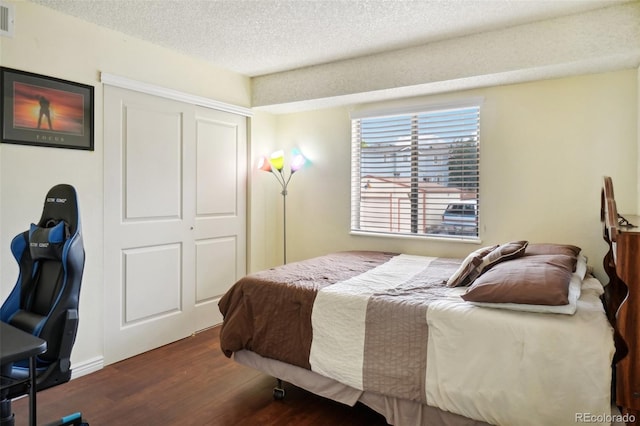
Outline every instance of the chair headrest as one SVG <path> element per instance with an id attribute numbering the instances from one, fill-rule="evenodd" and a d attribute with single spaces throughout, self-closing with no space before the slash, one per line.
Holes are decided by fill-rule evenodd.
<path id="1" fill-rule="evenodd" d="M 52 223 L 54 226 L 60 222 L 65 222 L 68 227 L 70 235 L 74 235 L 80 229 L 78 204 L 76 191 L 73 186 L 66 184 L 60 184 L 51 188 L 48 192 L 45 199 L 42 215 L 37 225 L 39 228 L 50 228 Z"/>

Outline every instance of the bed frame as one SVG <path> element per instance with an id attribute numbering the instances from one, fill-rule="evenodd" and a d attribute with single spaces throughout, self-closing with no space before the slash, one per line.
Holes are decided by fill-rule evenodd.
<path id="1" fill-rule="evenodd" d="M 382 415 L 392 424 L 413 424 L 459 426 L 489 426 L 488 423 L 472 419 L 417 402 L 358 390 L 306 369 L 261 356 L 248 350 L 243 350 L 234 353 L 234 360 L 238 363 L 277 378 L 278 383 L 274 390 L 274 398 L 278 400 L 285 398 L 285 391 L 282 385 L 282 380 L 317 395 L 351 406 L 358 402 L 362 403 Z"/>
<path id="2" fill-rule="evenodd" d="M 613 328 L 616 351 L 613 362 L 613 373 L 612 393 L 615 397 L 614 401 L 622 413 L 635 418 L 630 424 L 637 424 L 640 414 L 640 311 L 634 308 L 633 303 L 638 300 L 638 285 L 640 285 L 640 228 L 634 225 L 640 223 L 640 217 L 636 216 L 623 217 L 618 214 L 611 177 L 605 176 L 601 196 L 601 219 L 603 226 L 603 237 L 608 246 L 608 250 L 603 260 L 603 266 L 609 280 L 603 296 L 603 301 L 608 318 Z"/>

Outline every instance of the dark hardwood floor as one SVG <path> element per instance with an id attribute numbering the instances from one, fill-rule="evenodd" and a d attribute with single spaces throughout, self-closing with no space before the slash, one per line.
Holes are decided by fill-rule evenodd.
<path id="1" fill-rule="evenodd" d="M 224 356 L 219 347 L 219 326 L 180 341 L 106 367 L 99 371 L 73 380 L 65 384 L 38 393 L 38 424 L 43 424 L 80 410 L 91 426 L 144 425 L 253 425 L 387 425 L 385 419 L 362 404 L 350 407 L 317 396 L 285 383 L 286 397 L 281 401 L 274 400 L 271 392 L 276 383 L 274 378 L 238 364 Z M 16 415 L 16 426 L 27 426 L 27 397 L 13 401 L 13 410 Z"/>

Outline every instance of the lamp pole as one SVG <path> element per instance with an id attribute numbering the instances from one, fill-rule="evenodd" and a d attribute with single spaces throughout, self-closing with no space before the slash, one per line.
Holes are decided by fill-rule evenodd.
<path id="1" fill-rule="evenodd" d="M 295 171 L 291 171 L 288 177 L 286 178 L 282 168 L 278 170 L 280 176 L 278 177 L 272 169 L 272 171 L 281 185 L 282 189 L 281 194 L 283 197 L 283 263 L 286 264 L 287 262 L 287 241 L 286 224 L 287 226 L 286 217 L 286 200 L 288 193 L 287 188 L 292 176 Z"/>
<path id="2" fill-rule="evenodd" d="M 283 196 L 283 263 L 286 264 L 287 262 L 287 249 L 286 216 L 286 202 L 287 192 L 285 188 L 281 193 Z"/>

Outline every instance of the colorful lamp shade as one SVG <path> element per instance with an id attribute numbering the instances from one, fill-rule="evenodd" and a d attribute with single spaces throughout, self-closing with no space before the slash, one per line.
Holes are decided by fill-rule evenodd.
<path id="1" fill-rule="evenodd" d="M 258 161 L 257 168 L 264 171 L 271 172 L 278 171 L 282 175 L 285 163 L 284 152 L 283 150 L 279 150 L 272 153 L 268 159 L 267 156 L 261 156 Z M 308 162 L 305 156 L 297 149 L 293 149 L 291 153 L 290 172 L 292 174 L 304 167 Z"/>
<path id="2" fill-rule="evenodd" d="M 299 170 L 305 165 L 307 161 L 306 159 L 299 150 L 295 149 L 292 152 L 291 169 L 291 173 L 294 173 Z"/>
<path id="3" fill-rule="evenodd" d="M 280 150 L 279 150 L 272 153 L 270 159 L 271 166 L 275 169 L 279 171 L 283 170 L 284 164 L 284 151 Z"/>
<path id="4" fill-rule="evenodd" d="M 272 170 L 271 165 L 271 164 L 267 158 L 266 156 L 261 156 L 258 163 L 258 169 L 269 172 Z"/>

